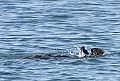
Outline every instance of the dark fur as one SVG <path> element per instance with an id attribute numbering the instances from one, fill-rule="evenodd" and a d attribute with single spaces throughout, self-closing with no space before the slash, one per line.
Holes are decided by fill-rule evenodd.
<path id="1" fill-rule="evenodd" d="M 30 59 L 36 58 L 43 59 L 49 59 L 62 58 L 73 58 L 71 56 L 63 55 L 56 55 L 48 54 L 44 54 L 42 55 L 38 55 L 25 57 L 25 58 Z"/>
<path id="2" fill-rule="evenodd" d="M 106 55 L 105 51 L 99 48 L 92 48 L 91 51 L 91 56 L 105 56 Z"/>
<path id="3" fill-rule="evenodd" d="M 36 58 L 43 59 L 51 59 L 64 58 L 80 58 L 76 56 L 74 56 L 60 55 L 44 54 L 42 55 L 38 55 L 25 57 L 25 58 L 30 59 Z M 87 55 L 84 57 L 91 57 L 102 56 L 106 56 L 106 55 L 105 51 L 99 48 L 93 48 L 92 47 L 90 56 L 86 56 L 90 53 L 85 49 L 84 45 L 82 48 L 81 46 L 81 50 L 83 50 L 83 52 Z"/>

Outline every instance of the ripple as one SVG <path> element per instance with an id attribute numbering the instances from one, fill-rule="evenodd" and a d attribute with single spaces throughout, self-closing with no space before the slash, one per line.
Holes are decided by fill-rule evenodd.
<path id="1" fill-rule="evenodd" d="M 11 75 L 13 73 L 8 72 L 4 72 L 6 71 L 2 72 L 4 71 L 0 72 L 0 75 Z"/>

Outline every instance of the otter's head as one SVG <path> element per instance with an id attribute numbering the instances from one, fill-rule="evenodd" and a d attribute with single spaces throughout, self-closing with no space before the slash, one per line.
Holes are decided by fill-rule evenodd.
<path id="1" fill-rule="evenodd" d="M 94 56 L 106 56 L 106 55 L 105 51 L 99 48 L 92 48 L 91 51 L 91 55 Z"/>

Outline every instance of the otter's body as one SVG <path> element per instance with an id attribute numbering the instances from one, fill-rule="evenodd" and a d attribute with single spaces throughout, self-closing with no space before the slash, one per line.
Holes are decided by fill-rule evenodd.
<path id="1" fill-rule="evenodd" d="M 56 55 L 48 54 L 44 54 L 42 55 L 38 55 L 25 57 L 25 58 L 30 59 L 36 58 L 43 59 L 51 59 L 64 58 L 73 58 L 71 56 L 63 55 Z"/>
<path id="2" fill-rule="evenodd" d="M 80 58 L 89 57 L 93 57 L 106 56 L 106 55 L 105 51 L 99 48 L 93 48 L 91 49 L 91 53 L 88 52 L 86 46 L 82 46 L 81 49 L 81 55 L 80 53 L 77 55 L 71 55 L 73 56 L 65 55 L 57 55 L 47 54 L 39 55 L 24 57 L 30 59 L 36 58 L 43 59 L 50 59 L 63 58 Z"/>

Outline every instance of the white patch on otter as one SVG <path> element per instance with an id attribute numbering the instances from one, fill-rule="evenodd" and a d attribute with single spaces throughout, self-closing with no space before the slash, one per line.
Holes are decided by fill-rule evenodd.
<path id="1" fill-rule="evenodd" d="M 83 49 L 82 51 L 77 45 L 73 45 L 79 50 L 79 54 L 75 55 L 80 58 L 85 57 L 85 54 L 83 53 Z"/>

